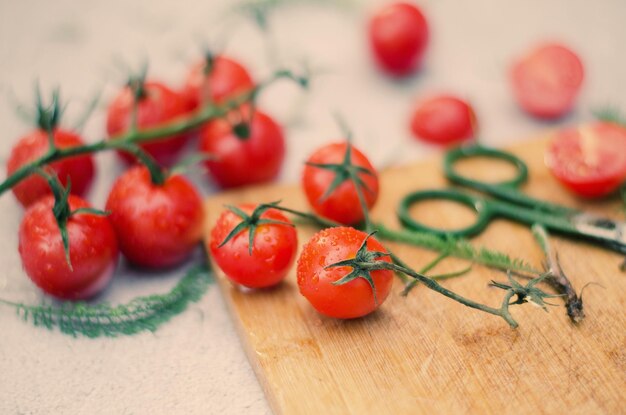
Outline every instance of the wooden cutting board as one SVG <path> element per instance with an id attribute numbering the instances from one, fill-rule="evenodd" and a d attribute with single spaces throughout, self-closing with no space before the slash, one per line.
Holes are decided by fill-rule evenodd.
<path id="1" fill-rule="evenodd" d="M 521 327 L 512 330 L 502 319 L 467 308 L 421 286 L 405 298 L 399 295 L 403 285 L 396 279 L 393 293 L 378 311 L 364 318 L 343 322 L 318 315 L 298 292 L 294 269 L 284 283 L 274 289 L 247 292 L 231 285 L 218 269 L 218 282 L 228 304 L 251 363 L 276 414 L 399 414 L 464 413 L 569 414 L 626 413 L 626 275 L 618 270 L 621 256 L 585 243 L 555 238 L 553 243 L 559 252 L 564 270 L 578 289 L 592 281 L 603 286 L 591 286 L 583 293 L 587 317 L 578 327 L 569 322 L 559 298 L 548 313 L 529 305 L 511 308 Z M 381 194 L 373 213 L 374 219 L 398 227 L 394 211 L 400 198 L 411 190 L 447 186 L 441 172 L 440 158 L 405 167 L 394 168 L 381 173 Z M 580 207 L 618 219 L 621 215 L 617 200 L 585 204 L 566 193 L 543 166 L 545 138 L 521 143 L 510 149 L 530 165 L 530 180 L 523 190 L 534 197 Z M 206 201 L 207 229 L 212 226 L 226 203 L 283 201 L 283 205 L 307 211 L 307 202 L 298 185 L 254 187 L 218 195 Z M 527 227 L 499 219 L 473 243 L 506 252 L 540 267 L 542 255 Z M 506 281 L 503 273 L 476 265 L 469 274 L 443 283 L 447 287 L 477 301 L 498 306 L 503 293 L 486 285 L 492 279 Z M 439 201 L 419 206 L 414 213 L 423 220 L 443 226 L 466 223 L 472 217 L 465 209 Z M 497 181 L 512 173 L 508 166 L 484 160 L 471 160 L 458 167 L 471 175 Z M 417 270 L 437 255 L 422 249 L 390 243 L 386 246 Z M 467 262 L 449 258 L 432 271 L 439 273 L 465 268 Z M 317 229 L 300 226 L 298 233 L 300 244 L 306 242 Z"/>

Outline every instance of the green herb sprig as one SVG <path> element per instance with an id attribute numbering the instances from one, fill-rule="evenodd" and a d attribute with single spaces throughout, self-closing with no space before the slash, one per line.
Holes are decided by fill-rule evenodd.
<path id="1" fill-rule="evenodd" d="M 93 305 L 83 302 L 72 302 L 68 301 L 57 304 L 28 305 L 0 299 L 0 303 L 15 308 L 16 312 L 24 321 L 32 323 L 35 327 L 43 327 L 51 330 L 57 328 L 60 332 L 74 337 L 83 336 L 91 338 L 104 337 L 117 337 L 123 335 L 131 335 L 146 331 L 154 332 L 163 324 L 184 311 L 190 304 L 198 301 L 206 291 L 213 280 L 212 275 L 207 265 L 200 265 L 192 268 L 185 275 L 168 293 L 138 297 L 126 304 L 112 305 L 105 303 Z"/>

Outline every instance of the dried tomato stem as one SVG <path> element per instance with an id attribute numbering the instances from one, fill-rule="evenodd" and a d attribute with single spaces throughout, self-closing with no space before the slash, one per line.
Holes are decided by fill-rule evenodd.
<path id="1" fill-rule="evenodd" d="M 565 306 L 570 320 L 574 323 L 580 323 L 585 317 L 582 297 L 577 294 L 570 281 L 563 271 L 560 265 L 557 254 L 551 247 L 546 229 L 542 225 L 535 224 L 532 228 L 532 233 L 539 244 L 545 256 L 545 263 L 547 275 L 544 281 L 552 286 L 559 294 L 563 294 L 565 299 Z"/>

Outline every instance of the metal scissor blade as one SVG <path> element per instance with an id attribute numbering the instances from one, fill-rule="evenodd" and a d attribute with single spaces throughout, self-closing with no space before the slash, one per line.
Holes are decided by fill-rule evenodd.
<path id="1" fill-rule="evenodd" d="M 592 238 L 603 242 L 619 252 L 626 253 L 626 222 L 620 222 L 586 213 L 580 213 L 572 217 L 572 223 L 578 231 Z"/>

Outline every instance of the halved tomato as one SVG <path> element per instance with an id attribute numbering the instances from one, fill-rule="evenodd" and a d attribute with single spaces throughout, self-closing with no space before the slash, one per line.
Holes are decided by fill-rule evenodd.
<path id="1" fill-rule="evenodd" d="M 584 197 L 593 198 L 605 196 L 615 191 L 626 179 L 626 128 L 616 124 L 601 122 L 598 123 L 560 131 L 551 143 L 546 154 L 546 163 L 557 179 L 573 192 Z"/>

